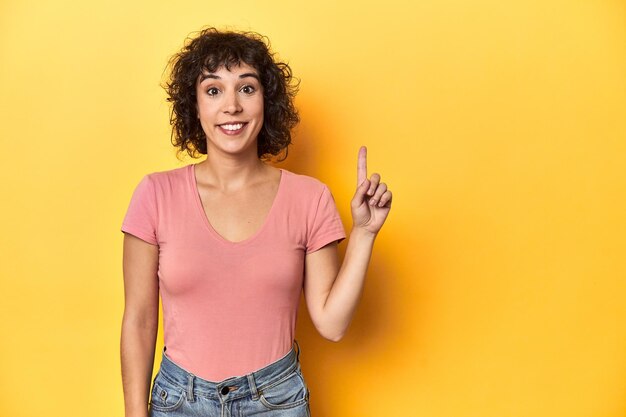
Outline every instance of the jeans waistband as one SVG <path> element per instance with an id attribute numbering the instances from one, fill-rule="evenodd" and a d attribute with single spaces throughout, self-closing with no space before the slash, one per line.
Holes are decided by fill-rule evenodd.
<path id="1" fill-rule="evenodd" d="M 162 376 L 185 390 L 190 401 L 194 401 L 194 394 L 214 399 L 219 399 L 224 402 L 251 395 L 255 401 L 259 395 L 258 390 L 287 376 L 300 367 L 299 359 L 300 349 L 298 342 L 294 340 L 291 350 L 284 356 L 276 361 L 254 372 L 241 376 L 231 377 L 219 382 L 209 381 L 194 375 L 171 360 L 163 350 L 162 359 L 159 372 Z"/>

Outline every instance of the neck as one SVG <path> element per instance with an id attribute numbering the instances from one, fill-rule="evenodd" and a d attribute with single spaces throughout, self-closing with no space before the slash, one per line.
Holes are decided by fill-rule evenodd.
<path id="1" fill-rule="evenodd" d="M 219 189 L 224 192 L 235 191 L 246 187 L 255 182 L 267 172 L 267 166 L 257 157 L 256 153 L 249 153 L 245 156 L 223 155 L 218 155 L 214 152 L 208 152 L 206 160 L 197 164 L 196 169 L 199 178 L 211 186 Z"/>

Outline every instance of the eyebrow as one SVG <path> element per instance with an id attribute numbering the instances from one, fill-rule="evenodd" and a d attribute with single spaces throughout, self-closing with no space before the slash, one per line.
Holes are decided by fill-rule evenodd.
<path id="1" fill-rule="evenodd" d="M 204 74 L 203 72 L 200 77 L 199 83 L 202 83 L 204 80 L 209 79 L 220 79 L 222 78 L 212 73 Z M 246 73 L 239 75 L 238 79 L 244 79 L 242 78 L 250 77 L 254 78 L 258 81 L 260 82 L 260 80 L 257 74 L 253 73 Z"/>

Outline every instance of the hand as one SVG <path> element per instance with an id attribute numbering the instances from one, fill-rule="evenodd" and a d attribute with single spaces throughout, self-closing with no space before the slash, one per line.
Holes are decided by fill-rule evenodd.
<path id="1" fill-rule="evenodd" d="M 387 217 L 391 207 L 392 195 L 391 191 L 387 189 L 386 183 L 380 183 L 381 178 L 379 174 L 375 173 L 367 180 L 367 149 L 364 145 L 359 150 L 357 166 L 357 188 L 351 203 L 351 207 L 353 222 L 353 227 L 357 227 L 376 235 L 381 228 Z"/>

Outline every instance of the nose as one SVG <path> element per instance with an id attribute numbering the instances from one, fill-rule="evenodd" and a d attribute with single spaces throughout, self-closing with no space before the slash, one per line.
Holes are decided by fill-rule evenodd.
<path id="1" fill-rule="evenodd" d="M 242 109 L 237 92 L 232 92 L 225 94 L 224 112 L 228 114 L 233 114 L 242 111 Z"/>

